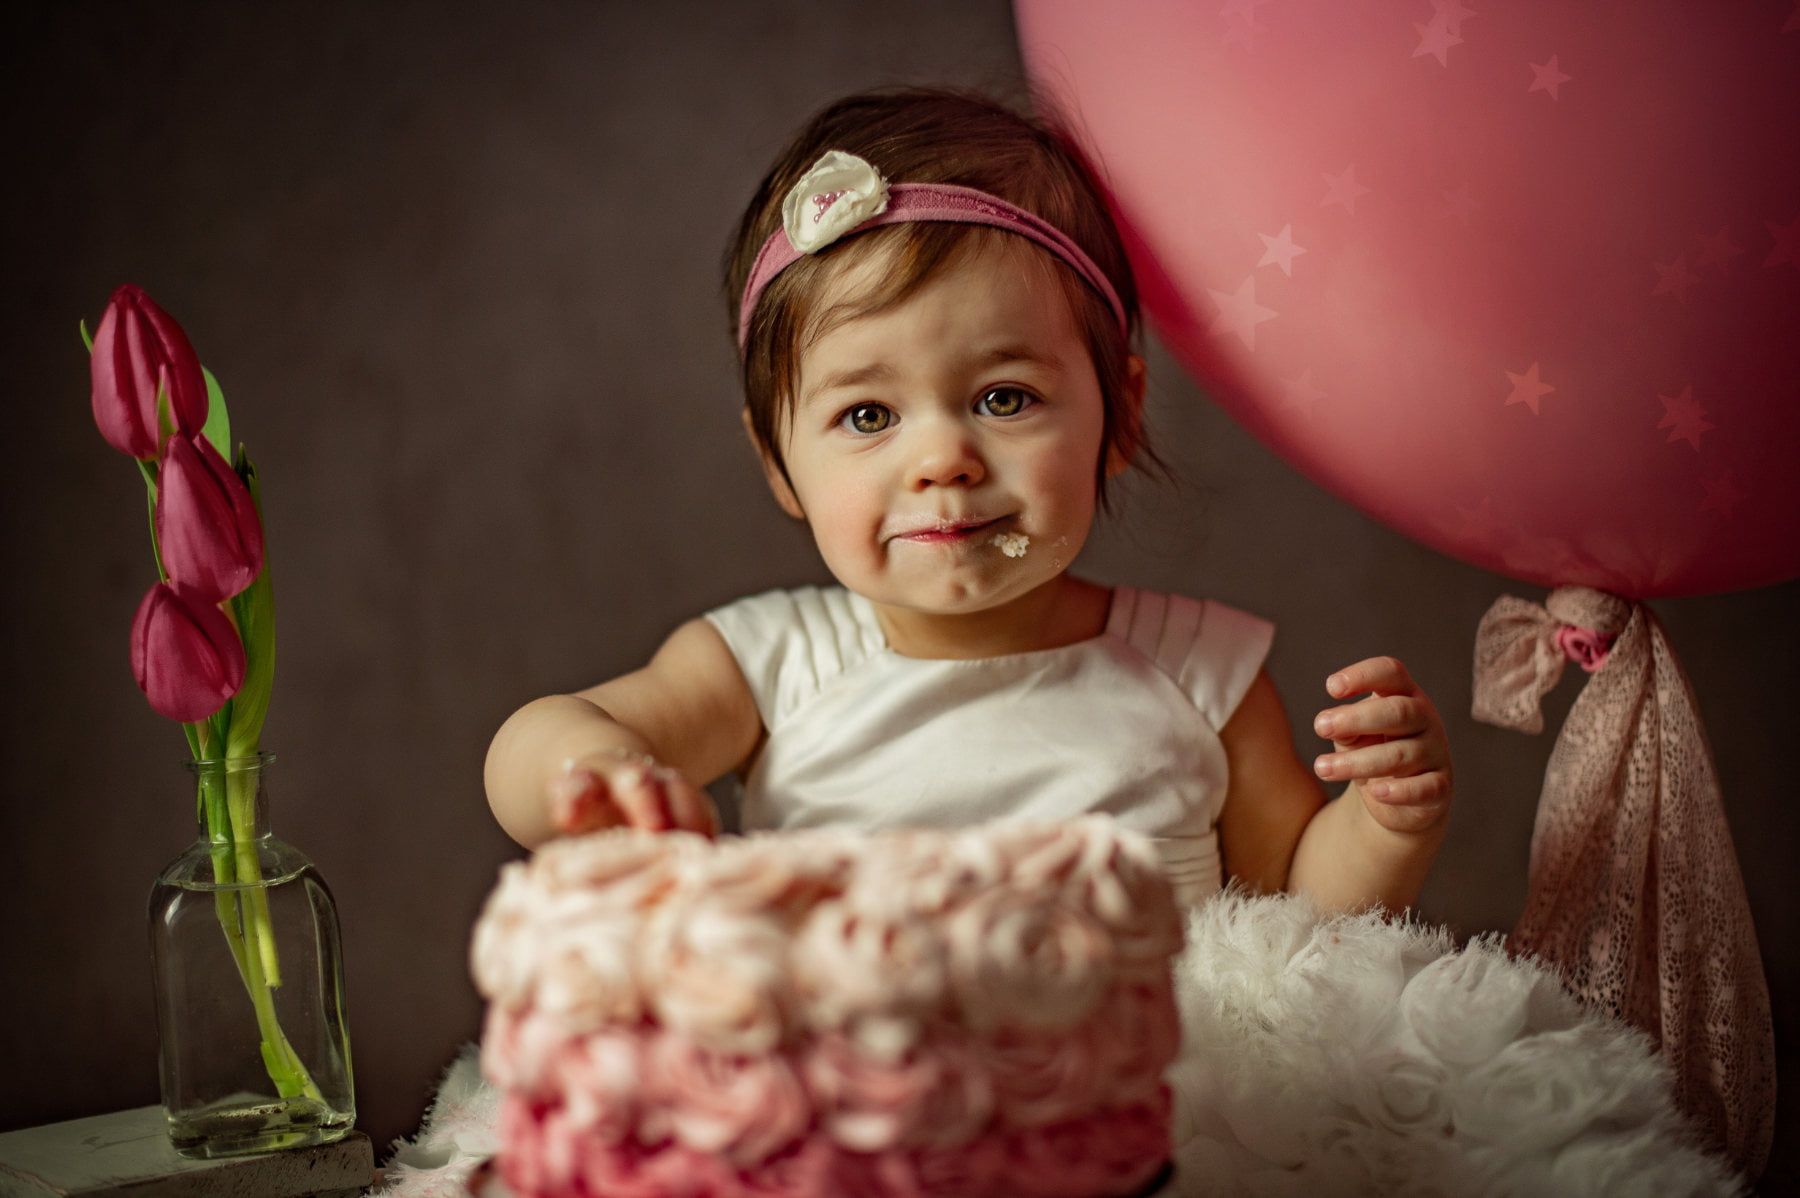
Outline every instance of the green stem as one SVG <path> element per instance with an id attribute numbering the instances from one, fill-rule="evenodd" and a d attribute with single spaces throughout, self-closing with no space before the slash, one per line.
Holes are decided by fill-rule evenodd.
<path id="1" fill-rule="evenodd" d="M 229 844 L 229 818 L 226 812 L 226 802 L 216 776 L 203 773 L 200 780 L 199 802 L 204 813 L 208 830 L 209 854 L 212 862 L 215 884 L 222 888 L 232 887 L 236 877 Z M 228 889 L 222 889 L 214 895 L 217 914 L 240 977 L 246 987 L 250 984 L 245 958 L 245 947 L 235 898 Z"/>
<path id="2" fill-rule="evenodd" d="M 259 948 L 263 975 L 269 987 L 279 987 L 282 983 L 266 890 L 262 890 L 255 825 L 256 776 L 237 772 L 228 772 L 226 777 L 227 803 L 230 815 L 232 839 L 235 851 L 238 884 L 248 888 L 245 893 L 251 904 L 253 937 Z"/>
<path id="3" fill-rule="evenodd" d="M 215 895 L 216 909 L 236 965 L 253 1007 L 262 1041 L 262 1055 L 272 1083 L 283 1098 L 301 1095 L 323 1102 L 322 1093 L 279 1025 L 272 990 L 281 984 L 278 955 L 266 891 L 262 889 L 255 825 L 256 773 L 201 770 L 199 802 L 205 814 L 215 881 L 229 891 Z M 210 739 L 203 728 L 198 739 L 204 744 Z"/>
<path id="4" fill-rule="evenodd" d="M 271 985 L 263 973 L 262 954 L 256 950 L 255 942 L 259 934 L 253 921 L 253 910 L 241 887 L 236 895 L 245 916 L 244 933 L 247 942 L 244 960 L 249 991 L 262 1037 L 263 1057 L 279 1094 L 285 1098 L 301 1094 L 322 1102 L 322 1095 L 280 1028 Z"/>

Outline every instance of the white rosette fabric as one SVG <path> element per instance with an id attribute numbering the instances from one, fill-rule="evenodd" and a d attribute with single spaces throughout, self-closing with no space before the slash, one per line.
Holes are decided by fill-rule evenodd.
<path id="1" fill-rule="evenodd" d="M 1730 1195 L 1744 1187 L 1726 1162 L 1703 1151 L 1700 1131 L 1679 1111 L 1672 1070 L 1643 1035 L 1621 1021 L 1577 1005 L 1550 970 L 1507 954 L 1497 939 L 1479 938 L 1459 950 L 1447 932 L 1370 915 L 1326 918 L 1299 896 L 1252 898 L 1229 891 L 1190 913 L 1187 946 L 1176 967 L 1184 1036 L 1182 1055 L 1167 1076 L 1175 1089 L 1177 1184 L 1182 1194 L 1328 1195 Z"/>

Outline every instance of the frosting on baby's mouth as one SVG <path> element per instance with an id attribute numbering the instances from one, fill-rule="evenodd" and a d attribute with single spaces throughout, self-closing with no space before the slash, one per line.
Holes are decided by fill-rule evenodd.
<path id="1" fill-rule="evenodd" d="M 990 543 L 996 546 L 1008 557 L 1019 558 L 1024 556 L 1029 546 L 1029 537 L 1022 533 L 999 532 L 991 538 Z"/>

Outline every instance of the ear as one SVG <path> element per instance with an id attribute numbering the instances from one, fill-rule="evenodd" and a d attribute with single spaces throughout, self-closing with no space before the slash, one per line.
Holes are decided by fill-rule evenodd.
<path id="1" fill-rule="evenodd" d="M 745 433 L 761 463 L 765 479 L 776 501 L 783 511 L 791 517 L 803 521 L 807 518 L 791 486 L 773 455 L 756 434 L 747 403 L 740 410 L 741 423 Z"/>
<path id="2" fill-rule="evenodd" d="M 1130 466 L 1141 443 L 1143 403 L 1147 377 L 1146 365 L 1142 356 L 1132 355 L 1127 360 L 1127 374 L 1119 425 L 1106 462 L 1106 477 L 1113 478 Z"/>

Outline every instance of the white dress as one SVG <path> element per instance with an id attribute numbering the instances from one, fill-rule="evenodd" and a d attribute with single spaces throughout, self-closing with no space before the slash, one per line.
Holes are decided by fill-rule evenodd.
<path id="1" fill-rule="evenodd" d="M 1107 625 L 1102 635 L 1058 648 L 969 660 L 916 659 L 890 650 L 868 599 L 840 587 L 766 591 L 705 613 L 727 642 L 753 692 L 767 736 L 743 782 L 742 820 L 745 831 L 833 825 L 873 830 L 899 826 L 963 826 L 996 819 L 1051 822 L 1099 811 L 1154 839 L 1182 902 L 1199 903 L 1223 884 L 1215 825 L 1227 790 L 1227 762 L 1219 735 L 1269 653 L 1273 624 L 1224 604 L 1122 587 L 1114 587 Z"/>

